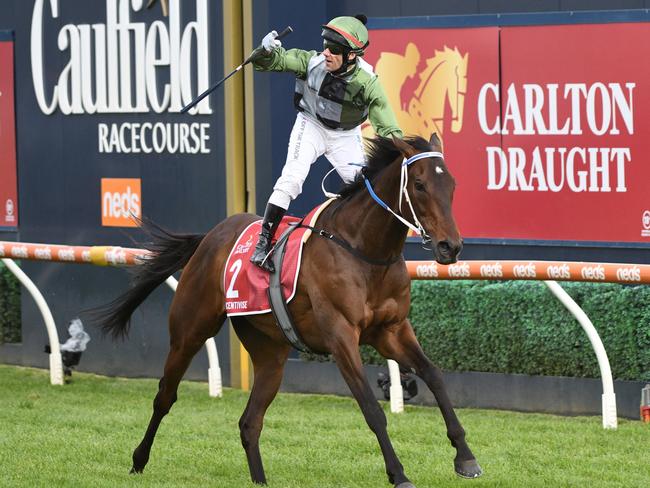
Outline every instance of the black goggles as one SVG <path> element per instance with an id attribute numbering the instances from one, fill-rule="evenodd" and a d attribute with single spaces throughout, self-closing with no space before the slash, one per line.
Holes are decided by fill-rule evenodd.
<path id="1" fill-rule="evenodd" d="M 340 44 L 324 39 L 323 42 L 323 51 L 327 49 L 329 50 L 331 54 L 336 55 L 340 55 L 345 53 L 349 51 L 349 48 Z"/>

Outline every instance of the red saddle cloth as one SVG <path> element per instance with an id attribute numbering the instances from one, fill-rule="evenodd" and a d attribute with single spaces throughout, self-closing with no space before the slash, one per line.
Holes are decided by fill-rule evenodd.
<path id="1" fill-rule="evenodd" d="M 248 315 L 265 313 L 271 310 L 267 292 L 269 285 L 269 273 L 250 262 L 250 258 L 257 242 L 257 237 L 260 231 L 262 221 L 258 220 L 252 223 L 244 230 L 235 243 L 231 251 L 226 264 L 224 275 L 224 282 L 226 311 L 228 316 Z M 290 234 L 286 247 L 281 274 L 282 293 L 288 303 L 295 294 L 303 245 L 310 236 L 311 230 L 304 228 L 298 228 Z M 306 225 L 314 226 L 319 213 L 332 201 L 328 201 L 311 211 L 304 219 Z M 291 223 L 297 223 L 301 219 L 294 217 L 284 217 L 275 235 L 276 240 L 284 233 Z"/>

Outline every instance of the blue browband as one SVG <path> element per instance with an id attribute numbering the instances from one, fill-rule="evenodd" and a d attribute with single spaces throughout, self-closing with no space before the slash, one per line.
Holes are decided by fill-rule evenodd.
<path id="1" fill-rule="evenodd" d="M 428 151 L 430 152 L 425 152 L 414 155 L 409 158 L 404 160 L 402 164 L 404 166 L 408 166 L 414 162 L 421 159 L 426 158 L 430 158 L 436 157 L 443 158 L 443 154 L 441 152 L 433 151 Z"/>

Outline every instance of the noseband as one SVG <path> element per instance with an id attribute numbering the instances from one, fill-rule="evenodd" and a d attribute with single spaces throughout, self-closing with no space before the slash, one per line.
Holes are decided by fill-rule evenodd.
<path id="1" fill-rule="evenodd" d="M 426 249 L 427 244 L 431 243 L 431 238 L 426 232 L 417 217 L 407 190 L 408 178 L 408 166 L 420 159 L 438 157 L 443 158 L 442 152 L 430 151 L 417 154 L 408 158 L 404 158 L 401 166 L 400 189 L 399 209 L 401 213 L 402 197 L 406 200 L 411 211 L 414 224 L 413 224 L 392 210 L 375 192 L 369 180 L 363 175 L 366 187 L 369 193 L 376 202 L 385 209 L 392 214 L 401 222 L 410 229 L 419 234 L 422 240 L 422 246 Z"/>

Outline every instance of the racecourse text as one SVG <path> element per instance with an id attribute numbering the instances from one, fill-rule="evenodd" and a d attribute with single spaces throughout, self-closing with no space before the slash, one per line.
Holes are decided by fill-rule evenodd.
<path id="1" fill-rule="evenodd" d="M 181 153 L 196 154 L 201 153 L 206 154 L 211 152 L 208 146 L 210 123 L 154 123 L 144 122 L 146 123 L 98 124 L 98 148 L 100 153 Z"/>

